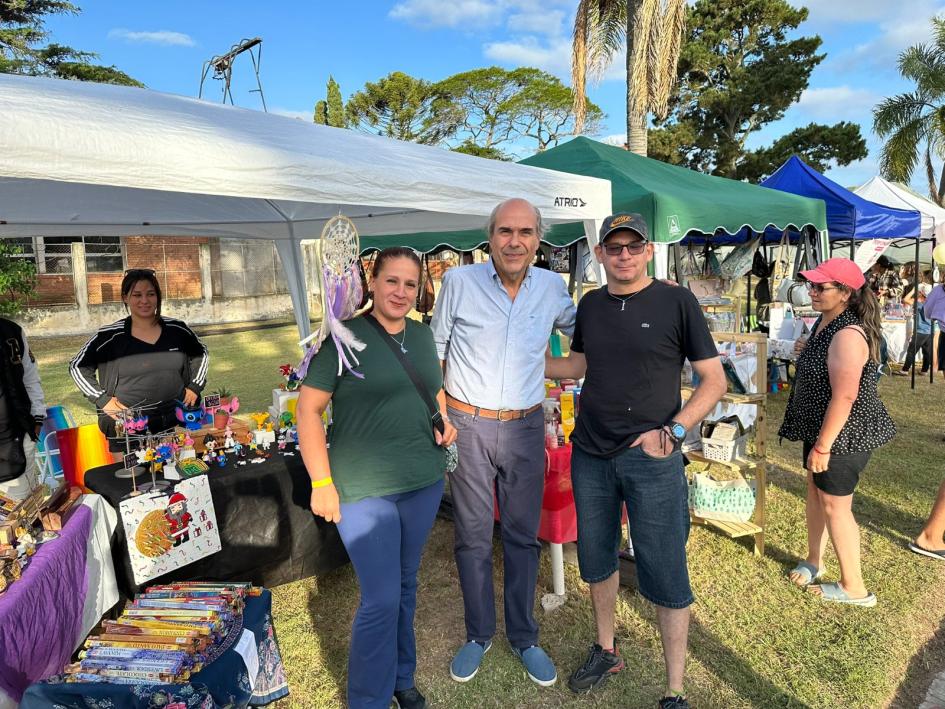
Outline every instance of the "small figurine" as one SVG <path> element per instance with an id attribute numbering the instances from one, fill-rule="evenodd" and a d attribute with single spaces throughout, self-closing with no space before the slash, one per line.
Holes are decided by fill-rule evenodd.
<path id="1" fill-rule="evenodd" d="M 270 420 L 265 423 L 265 430 L 268 432 L 273 432 L 273 424 Z"/>
<path id="2" fill-rule="evenodd" d="M 277 447 L 280 452 L 285 450 L 286 446 L 286 436 L 284 432 L 280 432 L 277 439 Z"/>
<path id="3" fill-rule="evenodd" d="M 235 444 L 234 436 L 231 427 L 227 425 L 224 432 L 224 442 L 223 446 L 225 450 L 230 450 L 234 448 Z"/>
<path id="4" fill-rule="evenodd" d="M 199 406 L 193 407 L 186 407 L 183 402 L 179 402 L 181 405 L 175 408 L 175 414 L 178 421 L 182 423 L 187 430 L 199 430 L 202 426 L 202 422 L 205 415 L 203 408 Z"/>
<path id="5" fill-rule="evenodd" d="M 257 448 L 256 438 L 250 430 L 246 435 L 246 445 L 248 449 L 248 453 L 253 454 L 256 452 Z"/>
<path id="6" fill-rule="evenodd" d="M 263 426 L 265 422 L 269 419 L 269 414 L 262 412 L 258 412 L 250 414 L 250 418 L 255 422 L 257 426 L 257 430 L 263 430 Z"/>
<path id="7" fill-rule="evenodd" d="M 216 460 L 218 467 L 224 467 L 226 464 L 226 457 L 222 448 L 217 453 Z"/>
<path id="8" fill-rule="evenodd" d="M 294 424 L 287 428 L 285 435 L 287 443 L 298 443 L 297 429 Z"/>
<path id="9" fill-rule="evenodd" d="M 293 425 L 294 421 L 294 417 L 292 413 L 288 411 L 285 411 L 280 414 L 279 419 L 280 426 L 283 428 L 288 428 Z"/>
<path id="10" fill-rule="evenodd" d="M 296 369 L 292 364 L 287 363 L 279 366 L 280 372 L 285 379 L 285 383 L 280 386 L 287 391 L 294 391 L 298 389 L 301 383 L 298 376 Z"/>

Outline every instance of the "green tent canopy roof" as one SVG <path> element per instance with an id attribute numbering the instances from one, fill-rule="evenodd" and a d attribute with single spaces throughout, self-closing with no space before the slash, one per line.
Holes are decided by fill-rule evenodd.
<path id="1" fill-rule="evenodd" d="M 578 137 L 568 142 L 520 161 L 527 165 L 611 180 L 614 211 L 639 212 L 650 226 L 650 240 L 665 243 L 679 242 L 688 234 L 712 235 L 721 232 L 736 234 L 746 226 L 759 233 L 769 226 L 779 228 L 812 226 L 819 231 L 826 231 L 826 208 L 824 202 L 725 178 L 709 175 L 634 154 L 619 147 L 608 145 L 583 137 Z M 422 253 L 448 248 L 464 252 L 479 247 L 488 240 L 484 230 L 450 232 L 397 234 L 361 238 L 362 252 L 398 245 L 409 246 Z M 545 234 L 543 241 L 554 246 L 566 246 L 584 237 L 584 223 L 556 224 Z"/>

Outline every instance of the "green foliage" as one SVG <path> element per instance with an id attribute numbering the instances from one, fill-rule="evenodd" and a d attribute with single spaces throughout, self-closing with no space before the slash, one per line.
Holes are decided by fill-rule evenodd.
<path id="1" fill-rule="evenodd" d="M 446 106 L 442 92 L 433 84 L 424 80 L 415 78 L 401 72 L 394 72 L 376 82 L 367 82 L 363 89 L 351 96 L 345 109 L 348 123 L 363 131 L 401 140 L 429 144 L 438 143 L 455 129 L 455 123 L 444 119 L 441 114 Z"/>
<path id="2" fill-rule="evenodd" d="M 899 55 L 899 69 L 902 77 L 915 83 L 915 90 L 884 99 L 874 110 L 874 131 L 886 140 L 882 150 L 880 164 L 883 175 L 893 180 L 908 182 L 921 156 L 926 172 L 931 199 L 940 205 L 945 205 L 945 164 L 936 183 L 932 157 L 945 158 L 945 18 L 932 18 L 933 44 L 915 45 Z"/>
<path id="3" fill-rule="evenodd" d="M 35 292 L 36 278 L 35 265 L 31 259 L 15 257 L 22 253 L 22 249 L 0 239 L 0 315 L 8 316 L 17 314 L 31 295 Z"/>
<path id="4" fill-rule="evenodd" d="M 142 84 L 113 66 L 107 67 L 91 63 L 98 55 L 54 43 L 47 46 L 39 46 L 50 37 L 44 26 L 44 16 L 52 14 L 78 14 L 79 8 L 71 3 L 58 0 L 1 0 L 0 5 L 0 73 L 12 73 L 142 87 Z"/>
<path id="5" fill-rule="evenodd" d="M 470 140 L 466 140 L 458 146 L 451 148 L 452 151 L 489 159 L 508 161 L 512 158 L 497 148 L 493 147 L 484 147 L 475 143 Z"/>
<path id="6" fill-rule="evenodd" d="M 330 75 L 327 85 L 327 104 L 326 115 L 327 125 L 335 127 L 346 127 L 345 111 L 339 84 Z"/>
<path id="7" fill-rule="evenodd" d="M 753 152 L 745 147 L 751 134 L 782 118 L 808 85 L 811 73 L 825 56 L 817 53 L 822 41 L 818 36 L 800 36 L 795 31 L 808 17 L 807 9 L 793 7 L 784 0 L 699 0 L 690 9 L 687 21 L 688 33 L 678 64 L 678 88 L 671 102 L 671 114 L 661 129 L 651 132 L 651 156 L 702 171 L 734 178 L 747 177 L 757 179 L 771 173 L 771 163 L 780 156 L 798 153 L 825 167 L 832 161 L 843 165 L 865 156 L 865 147 L 856 125 L 842 123 L 831 127 L 812 124 L 794 131 L 767 148 Z"/>
<path id="8" fill-rule="evenodd" d="M 324 100 L 320 100 L 316 102 L 313 115 L 313 122 L 322 125 L 328 125 L 327 110 L 327 102 Z"/>

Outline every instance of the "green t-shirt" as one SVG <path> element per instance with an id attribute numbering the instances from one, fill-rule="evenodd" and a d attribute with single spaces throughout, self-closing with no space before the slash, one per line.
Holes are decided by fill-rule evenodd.
<path id="1" fill-rule="evenodd" d="M 345 323 L 366 348 L 356 354 L 360 363 L 354 369 L 365 377 L 361 380 L 345 369 L 338 375 L 338 353 L 331 338 L 327 339 L 311 362 L 304 384 L 332 394 L 333 423 L 329 440 L 329 457 L 332 476 L 342 502 L 351 502 L 366 498 L 416 490 L 437 482 L 444 474 L 444 451 L 435 443 L 430 412 L 398 359 L 371 324 L 362 316 Z M 442 387 L 442 373 L 430 327 L 407 318 L 405 346 L 407 354 L 433 399 Z M 395 339 L 400 342 L 404 334 L 397 334 Z"/>

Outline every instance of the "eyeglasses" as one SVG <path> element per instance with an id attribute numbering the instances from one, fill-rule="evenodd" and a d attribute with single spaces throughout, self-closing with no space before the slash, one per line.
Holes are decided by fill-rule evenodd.
<path id="1" fill-rule="evenodd" d="M 644 241 L 635 241 L 626 244 L 614 243 L 607 243 L 602 246 L 605 253 L 610 256 L 619 256 L 625 248 L 630 255 L 638 255 L 644 252 L 648 242 Z"/>
<path id="2" fill-rule="evenodd" d="M 806 286 L 809 291 L 813 293 L 821 294 L 826 291 L 833 290 L 840 290 L 840 288 L 832 286 L 828 287 L 821 283 L 817 283 L 807 282 Z"/>

